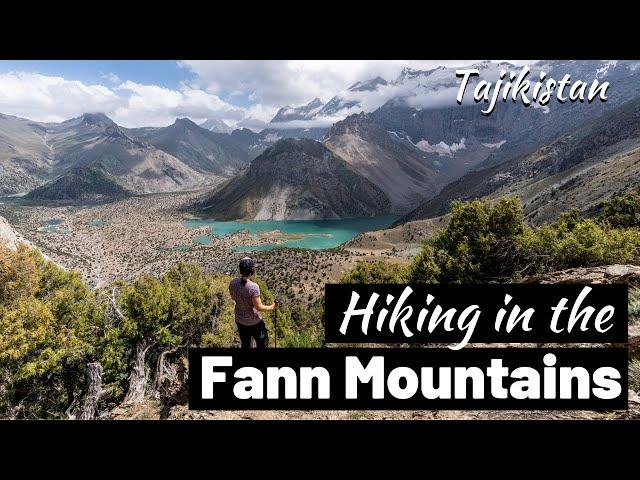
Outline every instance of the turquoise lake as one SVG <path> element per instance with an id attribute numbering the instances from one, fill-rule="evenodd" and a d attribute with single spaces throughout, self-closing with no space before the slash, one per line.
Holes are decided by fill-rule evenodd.
<path id="1" fill-rule="evenodd" d="M 46 220 L 41 222 L 42 226 L 38 228 L 38 231 L 46 233 L 61 233 L 66 234 L 70 233 L 70 230 L 60 227 L 62 220 L 53 218 L 55 219 Z"/>
<path id="2" fill-rule="evenodd" d="M 91 226 L 100 228 L 106 226 L 107 224 L 107 222 L 103 220 L 99 219 L 94 219 L 89 222 L 89 223 Z"/>
<path id="3" fill-rule="evenodd" d="M 261 251 L 280 248 L 327 249 L 336 247 L 351 239 L 362 232 L 383 229 L 389 226 L 400 217 L 396 216 L 384 216 L 379 217 L 353 218 L 349 219 L 276 221 L 263 220 L 257 221 L 227 221 L 205 220 L 189 220 L 184 224 L 189 228 L 209 227 L 212 235 L 220 237 L 243 230 L 247 230 L 254 235 L 275 231 L 279 231 L 284 235 L 304 235 L 303 237 L 294 239 L 285 239 L 283 243 L 254 246 L 235 247 L 234 251 Z M 211 240 L 208 235 L 199 235 L 195 243 L 210 244 Z"/>

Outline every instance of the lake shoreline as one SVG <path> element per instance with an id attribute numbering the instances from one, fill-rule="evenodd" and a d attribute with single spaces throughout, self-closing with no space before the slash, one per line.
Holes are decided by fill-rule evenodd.
<path id="1" fill-rule="evenodd" d="M 298 248 L 316 250 L 321 250 L 339 247 L 364 232 L 380 230 L 388 227 L 401 217 L 390 215 L 378 217 L 362 217 L 339 219 L 305 220 L 247 220 L 222 221 L 203 219 L 190 219 L 185 221 L 185 227 L 194 229 L 208 226 L 211 235 L 220 238 L 244 232 L 255 238 L 254 244 L 238 246 L 235 251 L 247 252 L 252 251 L 263 251 L 278 248 Z"/>

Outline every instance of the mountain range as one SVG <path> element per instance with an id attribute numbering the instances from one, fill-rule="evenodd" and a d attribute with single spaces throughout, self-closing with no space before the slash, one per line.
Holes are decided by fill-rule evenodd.
<path id="1" fill-rule="evenodd" d="M 548 152 L 573 148 L 567 138 L 576 138 L 587 131 L 602 132 L 607 124 L 619 126 L 618 149 L 633 137 L 619 122 L 630 121 L 628 100 L 636 99 L 640 90 L 640 61 L 542 61 L 532 65 L 532 79 L 542 70 L 557 79 L 568 73 L 575 79 L 597 79 L 611 82 L 608 102 L 562 105 L 554 101 L 543 107 L 501 102 L 489 117 L 481 115 L 481 105 L 466 102 L 456 106 L 455 97 L 460 83 L 454 68 L 440 67 L 429 70 L 403 69 L 396 79 L 388 80 L 378 77 L 353 84 L 325 103 L 318 97 L 301 106 L 282 106 L 264 130 L 257 132 L 244 128 L 232 130 L 221 119 L 208 119 L 199 125 L 183 117 L 167 127 L 125 129 L 102 114 L 88 114 L 60 123 L 40 123 L 0 114 L 0 195 L 34 191 L 28 197 L 34 200 L 84 200 L 118 198 L 124 195 L 202 188 L 211 190 L 199 205 L 206 205 L 205 213 L 242 218 L 321 218 L 361 213 L 367 215 L 382 213 L 406 214 L 405 220 L 442 214 L 451 199 L 490 195 L 513 182 L 504 180 L 497 189 L 493 177 L 516 179 L 526 165 L 533 165 L 526 175 L 533 178 L 549 174 L 530 159 Z M 334 205 L 328 182 L 308 193 L 320 175 L 327 175 L 340 192 L 346 180 L 363 188 L 359 206 Z M 512 64 L 489 62 L 475 63 L 482 79 L 496 79 L 501 69 L 518 70 Z M 321 159 L 325 167 L 329 162 L 343 173 L 335 176 L 310 163 Z M 604 143 L 614 140 L 612 135 L 596 136 Z M 214 206 L 213 200 L 229 204 Z M 260 176 L 270 177 L 267 185 Z"/>
<path id="2" fill-rule="evenodd" d="M 241 143 L 236 141 L 234 136 L 205 130 L 188 119 L 178 119 L 169 127 L 130 129 L 120 127 L 105 115 L 100 113 L 89 113 L 61 123 L 41 123 L 4 115 L 0 115 L 0 177 L 4 180 L 0 186 L 0 194 L 18 194 L 38 188 L 30 198 L 35 199 L 53 199 L 60 196 L 59 187 L 83 177 L 87 191 L 73 190 L 76 194 L 64 195 L 68 201 L 104 197 L 106 183 L 115 182 L 113 192 L 135 194 L 164 192 L 197 188 L 215 184 L 234 174 L 251 160 Z"/>
<path id="3" fill-rule="evenodd" d="M 246 149 L 228 134 L 215 132 L 205 129 L 186 118 L 179 118 L 171 126 L 159 128 L 141 128 L 128 130 L 131 136 L 148 143 L 154 147 L 177 158 L 190 168 L 204 175 L 213 174 L 224 176 L 231 176 L 250 161 L 249 155 Z"/>
<path id="4" fill-rule="evenodd" d="M 465 200 L 495 198 L 507 195 L 518 195 L 522 200 L 525 213 L 532 223 L 543 223 L 557 218 L 561 212 L 574 208 L 586 213 L 597 211 L 605 198 L 640 188 L 640 98 L 635 98 L 594 120 L 588 121 L 577 129 L 560 136 L 550 143 L 528 154 L 518 156 L 507 161 L 470 172 L 443 188 L 437 196 L 423 203 L 403 218 L 399 223 L 409 221 L 436 217 L 446 213 L 452 200 Z"/>

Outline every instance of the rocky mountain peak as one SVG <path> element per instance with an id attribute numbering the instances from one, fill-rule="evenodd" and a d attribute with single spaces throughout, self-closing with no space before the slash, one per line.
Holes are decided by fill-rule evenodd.
<path id="1" fill-rule="evenodd" d="M 335 136 L 350 133 L 357 133 L 360 129 L 374 123 L 370 115 L 363 112 L 350 115 L 343 120 L 339 122 L 334 123 L 329 130 L 326 136 L 329 139 Z"/>
<path id="2" fill-rule="evenodd" d="M 259 164 L 271 162 L 278 156 L 284 154 L 309 155 L 321 157 L 326 150 L 322 143 L 311 139 L 303 138 L 287 138 L 277 141 L 274 145 L 270 147 L 261 155 L 254 160 L 252 166 L 258 166 Z"/>
<path id="3" fill-rule="evenodd" d="M 106 115 L 103 113 L 85 113 L 80 118 L 80 126 L 84 128 L 88 128 L 92 130 L 97 130 L 105 136 L 109 141 L 122 141 L 134 144 L 139 147 L 144 148 L 146 144 L 131 137 L 118 125 Z"/>
<path id="4" fill-rule="evenodd" d="M 233 130 L 224 120 L 216 118 L 209 118 L 200 124 L 200 127 L 218 133 L 231 134 Z"/>
<path id="5" fill-rule="evenodd" d="M 384 78 L 378 76 L 372 79 L 360 82 L 360 81 L 355 83 L 348 88 L 349 91 L 355 91 L 359 92 L 366 91 L 375 91 L 380 86 L 384 86 L 389 84 Z"/>
<path id="6" fill-rule="evenodd" d="M 288 139 L 280 140 L 252 161 L 248 169 L 204 200 L 202 210 L 220 219 L 288 219 L 297 220 L 381 215 L 389 212 L 389 201 L 384 192 L 321 143 L 308 138 Z"/>
<path id="7" fill-rule="evenodd" d="M 401 84 L 408 80 L 416 78 L 420 76 L 425 76 L 432 72 L 433 70 L 426 71 L 415 69 L 408 67 L 404 67 L 398 77 L 394 83 Z"/>
<path id="8" fill-rule="evenodd" d="M 86 113 L 81 116 L 81 120 L 83 124 L 93 126 L 105 128 L 117 126 L 108 116 L 103 113 L 98 112 L 96 113 Z"/>
<path id="9" fill-rule="evenodd" d="M 191 120 L 187 118 L 177 118 L 172 126 L 174 127 L 191 130 L 193 129 L 197 129 L 201 128 L 196 123 Z"/>
<path id="10" fill-rule="evenodd" d="M 296 120 L 300 120 L 312 118 L 325 104 L 317 97 L 310 102 L 304 105 L 297 107 L 286 106 L 278 110 L 278 111 L 270 123 L 275 123 Z"/>

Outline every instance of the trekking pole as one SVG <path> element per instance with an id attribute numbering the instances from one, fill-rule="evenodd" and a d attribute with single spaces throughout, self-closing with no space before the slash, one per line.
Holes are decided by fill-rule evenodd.
<path id="1" fill-rule="evenodd" d="M 275 304 L 274 313 L 274 348 L 277 348 L 277 325 L 278 307 L 278 303 L 276 299 L 274 299 Z"/>

